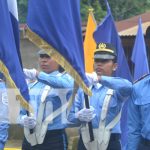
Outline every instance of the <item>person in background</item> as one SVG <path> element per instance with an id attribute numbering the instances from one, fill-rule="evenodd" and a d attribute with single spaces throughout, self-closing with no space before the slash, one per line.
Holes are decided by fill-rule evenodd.
<path id="1" fill-rule="evenodd" d="M 150 87 L 150 74 L 144 76 L 140 79 L 134 83 L 133 87 L 133 91 L 131 95 L 131 98 L 128 104 L 128 116 L 127 125 L 128 129 L 127 144 L 126 150 L 150 150 L 150 109 L 150 95 L 149 91 Z"/>
<path id="2" fill-rule="evenodd" d="M 5 144 L 8 138 L 8 132 L 9 124 L 8 109 L 8 97 L 6 88 L 5 79 L 2 73 L 0 73 L 0 150 L 3 150 L 5 146 Z"/>
<path id="3" fill-rule="evenodd" d="M 74 83 L 72 79 L 69 75 L 65 73 L 61 73 L 58 71 L 59 67 L 59 66 L 44 50 L 40 50 L 42 51 L 39 51 L 39 65 L 41 69 L 41 73 L 40 71 L 37 76 L 36 74 L 38 80 L 34 82 L 29 84 L 30 104 L 33 106 L 34 110 L 34 115 L 28 116 L 26 115 L 26 111 L 23 109 L 21 109 L 19 118 L 19 122 L 23 127 L 24 125 L 24 129 L 30 129 L 34 130 L 34 134 L 32 134 L 28 136 L 25 130 L 25 137 L 22 145 L 22 149 L 25 150 L 38 150 L 36 149 L 43 150 L 63 150 L 67 149 L 67 139 L 65 131 L 66 126 L 67 128 L 66 119 L 64 113 L 66 113 L 66 105 L 65 105 L 71 94 L 70 93 L 70 89 L 68 91 L 68 88 L 73 88 L 73 83 Z"/>
<path id="4" fill-rule="evenodd" d="M 94 53 L 94 68 L 95 72 L 91 74 L 86 74 L 89 79 L 91 84 L 92 97 L 89 97 L 90 108 L 85 108 L 84 99 L 84 93 L 82 89 L 79 90 L 75 98 L 74 104 L 72 108 L 68 117 L 68 120 L 73 123 L 80 127 L 80 138 L 78 144 L 78 150 L 107 150 L 121 150 L 120 137 L 121 132 L 120 127 L 120 116 L 123 103 L 127 99 L 130 94 L 132 90 L 132 84 L 128 80 L 118 77 L 112 77 L 113 73 L 117 68 L 117 62 L 116 64 L 117 57 L 116 50 L 112 44 L 106 43 L 99 43 Z M 90 143 L 89 132 L 88 128 L 87 123 L 92 121 L 94 136 L 94 141 Z"/>

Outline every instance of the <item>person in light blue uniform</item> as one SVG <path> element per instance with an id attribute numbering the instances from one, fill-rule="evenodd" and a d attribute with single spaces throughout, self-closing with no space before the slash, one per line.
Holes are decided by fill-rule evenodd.
<path id="1" fill-rule="evenodd" d="M 72 88 L 74 83 L 72 78 L 67 74 L 66 73 L 62 73 L 58 72 L 59 66 L 43 49 L 39 53 L 39 62 L 42 72 L 39 73 L 37 77 L 38 78 L 37 82 L 31 83 L 29 85 L 30 103 L 33 107 L 34 111 L 34 115 L 30 117 L 26 115 L 26 112 L 23 108 L 20 112 L 20 115 L 19 120 L 20 124 L 24 126 L 24 128 L 33 129 L 36 134 L 36 140 L 38 141 L 37 144 L 32 145 L 32 142 L 30 145 L 30 140 L 27 141 L 27 138 L 25 138 L 21 148 L 24 150 L 59 150 L 66 150 L 67 148 L 67 139 L 65 131 L 65 129 L 67 126 L 67 120 L 65 115 L 66 113 L 66 103 L 70 96 L 70 90 L 68 90 L 68 88 Z M 53 119 L 46 121 L 47 117 L 57 111 L 58 109 L 59 111 L 57 114 Z M 41 142 L 40 136 L 45 128 L 47 129 L 44 140 Z M 39 123 L 43 124 L 38 129 L 40 114 L 43 113 L 42 118 L 41 117 L 42 122 Z M 44 99 L 43 98 L 43 93 L 45 93 L 47 92 Z M 42 112 L 40 107 L 44 104 L 43 108 Z M 42 103 L 43 99 L 44 103 Z"/>
<path id="2" fill-rule="evenodd" d="M 68 120 L 73 123 L 81 127 L 81 129 L 89 122 L 92 121 L 93 128 L 96 129 L 101 128 L 106 129 L 108 124 L 114 121 L 114 118 L 119 115 L 124 101 L 127 99 L 130 94 L 132 90 L 132 85 L 128 80 L 118 77 L 111 77 L 113 73 L 116 69 L 117 65 L 116 61 L 117 57 L 115 50 L 115 49 L 111 44 L 107 43 L 99 43 L 94 53 L 94 68 L 96 73 L 91 74 L 87 75 L 90 80 L 88 80 L 94 84 L 91 87 L 92 95 L 89 99 L 90 105 L 90 109 L 85 108 L 84 99 L 84 94 L 82 89 L 79 90 L 76 96 L 74 105 L 73 106 L 68 117 Z M 92 149 L 97 150 L 101 150 L 101 149 L 105 150 L 107 147 L 107 150 L 121 150 L 120 139 L 121 130 L 120 129 L 120 121 L 116 119 L 115 124 L 114 122 L 115 125 L 110 128 L 110 141 L 108 136 L 107 140 L 109 141 L 108 145 L 104 146 L 99 144 L 99 148 L 94 146 Z M 81 133 L 80 138 L 78 144 L 78 150 L 83 150 L 90 149 L 90 147 L 89 143 L 85 143 L 87 137 L 83 137 L 82 130 L 81 131 L 80 129 Z M 110 102 L 108 106 L 102 111 L 103 105 L 106 100 L 105 98 L 107 94 L 108 90 L 108 89 L 112 89 L 113 93 L 111 97 L 110 98 Z M 104 125 L 100 124 L 100 122 L 104 122 L 103 121 L 101 117 L 102 113 L 104 114 L 105 109 L 106 111 L 105 121 Z M 94 136 L 95 140 L 97 140 L 100 144 L 99 139 L 103 139 L 106 135 L 105 132 L 102 136 L 96 135 L 100 137 L 98 139 L 95 134 Z M 100 134 L 104 131 L 100 129 L 96 134 Z"/>
<path id="3" fill-rule="evenodd" d="M 133 91 L 131 96 L 131 100 L 129 101 L 128 108 L 128 130 L 127 145 L 126 150 L 150 150 L 150 109 L 150 91 L 149 93 L 150 85 L 150 75 L 146 75 L 148 76 L 143 77 L 138 81 L 134 83 L 133 87 Z"/>
<path id="4" fill-rule="evenodd" d="M 7 94 L 6 87 L 4 80 L 4 75 L 3 77 L 2 73 L 0 73 L 0 112 L 1 110 L 0 115 L 0 150 L 3 150 L 6 142 L 8 138 L 8 130 L 9 126 L 8 111 L 8 98 Z"/>

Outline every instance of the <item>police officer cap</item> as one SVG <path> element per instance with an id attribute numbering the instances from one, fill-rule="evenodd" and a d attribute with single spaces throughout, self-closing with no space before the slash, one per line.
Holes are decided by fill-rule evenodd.
<path id="1" fill-rule="evenodd" d="M 117 56 L 115 47 L 111 44 L 109 43 L 99 43 L 98 42 L 97 47 L 94 53 L 94 59 L 110 59 L 111 60 L 116 59 Z"/>

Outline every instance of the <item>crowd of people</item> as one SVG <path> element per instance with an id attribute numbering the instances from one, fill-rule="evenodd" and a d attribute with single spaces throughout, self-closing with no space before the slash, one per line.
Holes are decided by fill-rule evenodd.
<path id="1" fill-rule="evenodd" d="M 22 144 L 22 150 L 66 150 L 68 147 L 68 142 L 65 130 L 68 127 L 79 127 L 79 133 L 78 150 L 123 150 L 121 149 L 130 150 L 150 150 L 149 115 L 149 94 L 148 89 L 150 84 L 149 80 L 150 76 L 148 75 L 133 84 L 126 79 L 112 76 L 117 68 L 117 56 L 116 49 L 111 43 L 98 43 L 94 55 L 94 73 L 86 73 L 92 95 L 89 99 L 90 108 L 86 108 L 85 103 L 84 92 L 80 87 L 77 91 L 75 97 L 72 96 L 74 84 L 73 78 L 65 71 L 60 71 L 60 66 L 49 56 L 45 50 L 38 51 L 40 71 L 33 69 L 24 69 L 25 76 L 28 81 L 30 100 L 29 102 L 34 110 L 34 114 L 27 115 L 27 111 L 23 108 L 21 108 L 18 118 L 18 122 L 24 129 L 24 138 Z M 5 81 L 2 77 L 0 80 L 1 107 L 0 120 L 0 149 L 3 149 L 8 136 L 9 121 L 7 115 L 4 117 L 3 113 L 8 114 L 8 102 L 5 83 Z M 121 133 L 120 122 L 122 107 L 126 100 L 128 100 L 128 114 L 127 129 L 128 127 L 127 136 L 127 142 L 125 147 L 122 147 L 121 142 Z M 92 122 L 93 127 L 94 141 L 90 140 L 88 122 Z M 69 101 L 72 97 L 74 100 L 70 110 L 67 109 Z"/>

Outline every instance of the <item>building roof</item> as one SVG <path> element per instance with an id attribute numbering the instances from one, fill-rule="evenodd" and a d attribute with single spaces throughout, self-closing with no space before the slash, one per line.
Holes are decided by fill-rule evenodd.
<path id="1" fill-rule="evenodd" d="M 150 17 L 150 12 L 146 12 L 146 13 L 140 15 L 124 20 L 117 22 L 116 21 L 116 26 L 120 36 L 135 36 L 137 32 L 138 26 L 138 20 L 140 16 L 142 19 L 142 23 L 143 33 L 146 34 L 146 31 L 147 29 L 150 25 L 150 19 L 149 15 Z"/>

